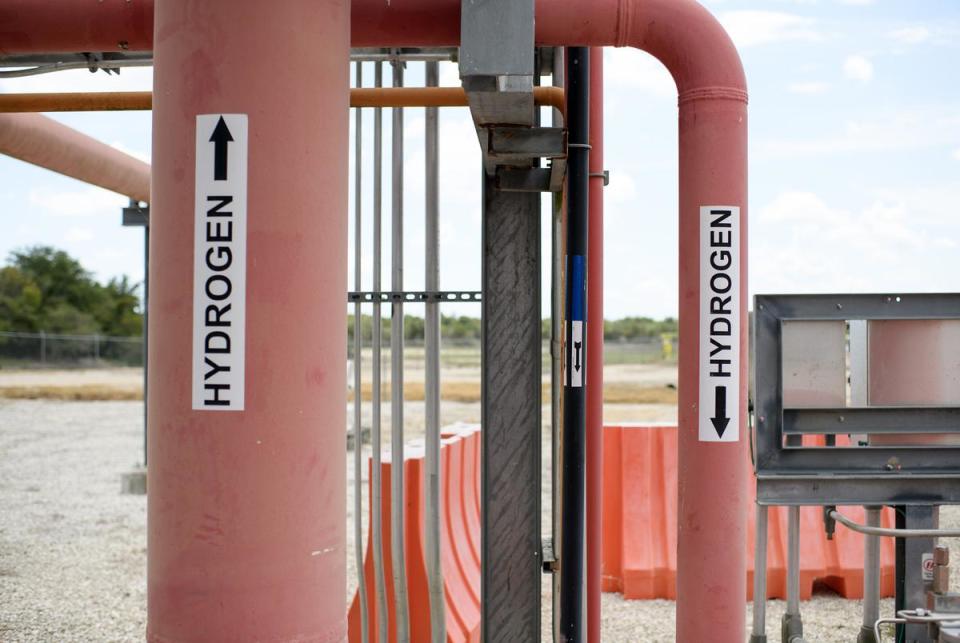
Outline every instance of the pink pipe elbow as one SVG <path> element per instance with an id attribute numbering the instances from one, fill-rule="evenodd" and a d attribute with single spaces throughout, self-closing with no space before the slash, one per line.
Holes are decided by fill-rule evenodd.
<path id="1" fill-rule="evenodd" d="M 747 365 L 746 301 L 747 285 L 747 143 L 746 84 L 743 69 L 733 43 L 718 22 L 694 0 L 536 0 L 536 42 L 542 45 L 631 46 L 647 51 L 664 63 L 676 82 L 679 98 L 680 197 L 680 340 L 683 345 L 679 368 L 679 507 L 677 640 L 682 643 L 703 641 L 742 642 L 746 636 L 744 607 L 747 480 L 744 468 Z M 740 207 L 740 341 L 739 440 L 732 442 L 701 442 L 698 438 L 700 277 L 699 252 L 699 207 L 708 204 Z M 103 1 L 91 11 L 87 3 L 70 0 L 0 0 L 0 52 L 113 51 L 125 40 L 130 50 L 148 48 L 152 43 L 149 34 L 150 0 Z M 459 44 L 460 0 L 406 0 L 390 3 L 379 0 L 354 0 L 351 7 L 351 44 L 356 47 L 453 46 Z M 162 40 L 174 27 L 165 25 L 156 32 Z M 184 117 L 168 112 L 171 122 L 181 123 Z"/>

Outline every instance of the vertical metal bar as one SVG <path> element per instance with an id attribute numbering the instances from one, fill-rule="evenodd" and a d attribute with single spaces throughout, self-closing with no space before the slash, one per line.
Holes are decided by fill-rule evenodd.
<path id="1" fill-rule="evenodd" d="M 147 446 L 148 438 L 147 434 L 148 428 L 147 418 L 148 400 L 148 372 L 149 318 L 149 262 L 150 230 L 149 213 L 148 220 L 144 228 L 144 267 L 143 290 L 143 319 L 142 340 L 143 384 L 143 464 L 146 469 L 148 455 Z"/>
<path id="2" fill-rule="evenodd" d="M 446 643 L 444 590 L 440 546 L 440 525 L 442 506 L 440 499 L 440 334 L 439 302 L 429 301 L 425 305 L 425 444 L 425 504 L 424 523 L 426 564 L 430 607 L 431 639 L 433 643 Z M 437 107 L 427 107 L 425 113 L 425 286 L 427 291 L 439 291 L 439 255 L 438 114 Z M 426 86 L 435 87 L 439 85 L 439 62 L 426 62 Z"/>
<path id="3" fill-rule="evenodd" d="M 554 553 L 558 555 L 562 548 L 559 530 L 562 518 L 561 503 L 562 474 L 560 466 L 562 459 L 561 445 L 562 421 L 562 371 L 561 367 L 562 349 L 563 295 L 564 291 L 562 266 L 564 213 L 562 193 L 554 193 L 552 201 L 551 288 L 551 423 L 552 438 L 551 471 L 552 534 Z M 565 87 L 564 47 L 557 47 L 554 52 L 553 75 L 553 86 Z M 558 637 L 560 574 L 553 574 L 553 620 L 554 638 Z M 556 128 L 565 126 L 561 110 L 553 109 L 553 124 Z"/>
<path id="4" fill-rule="evenodd" d="M 560 556 L 561 589 L 560 606 L 560 640 L 566 643 L 580 643 L 585 640 L 584 598 L 585 486 L 585 440 L 587 368 L 586 333 L 587 320 L 586 275 L 588 270 L 589 152 L 589 48 L 571 46 L 567 51 L 567 106 L 568 136 L 566 267 L 567 277 L 564 379 L 563 400 L 563 497 L 562 544 Z"/>
<path id="5" fill-rule="evenodd" d="M 40 333 L 40 343 L 41 363 L 44 364 L 46 363 L 46 335 L 45 331 L 41 330 Z"/>
<path id="6" fill-rule="evenodd" d="M 539 193 L 499 192 L 492 177 L 485 176 L 483 185 L 482 352 L 482 505 L 482 635 L 485 642 L 540 641 L 540 603 L 541 403 L 540 238 Z"/>
<path id="7" fill-rule="evenodd" d="M 371 445 L 373 457 L 371 482 L 372 492 L 372 525 L 373 551 L 377 605 L 378 641 L 384 643 L 389 640 L 389 627 L 385 572 L 383 554 L 381 455 L 381 369 L 382 313 L 379 298 L 373 298 L 372 353 L 372 412 Z M 374 143 L 373 234 L 373 291 L 381 291 L 382 220 L 382 108 L 374 108 Z M 382 62 L 375 62 L 375 87 L 382 87 Z"/>
<path id="8" fill-rule="evenodd" d="M 787 601 L 786 612 L 783 616 L 781 627 L 783 643 L 794 643 L 798 639 L 802 639 L 802 621 L 799 604 L 800 586 L 799 562 L 800 542 L 800 507 L 791 505 L 788 509 L 787 578 Z"/>
<path id="9" fill-rule="evenodd" d="M 879 618 L 880 602 L 880 536 L 865 535 L 864 564 L 864 572 L 863 617 L 861 630 L 858 636 L 858 643 L 876 643 L 874 625 Z M 879 527 L 881 523 L 881 507 L 866 507 L 866 522 L 868 526 Z"/>
<path id="10" fill-rule="evenodd" d="M 756 503 L 756 527 L 754 577 L 753 602 L 753 622 L 750 643 L 767 643 L 765 629 L 767 581 L 768 506 Z"/>
<path id="11" fill-rule="evenodd" d="M 405 558 L 404 519 L 404 483 L 403 479 L 404 457 L 403 381 L 404 355 L 404 311 L 403 302 L 395 300 L 391 306 L 391 486 L 391 544 L 395 607 L 396 639 L 399 643 L 409 642 L 409 623 Z M 392 108 L 392 220 L 391 224 L 392 246 L 391 258 L 392 270 L 392 290 L 399 293 L 403 288 L 403 108 Z M 403 87 L 403 61 L 393 61 L 393 87 Z"/>
<path id="12" fill-rule="evenodd" d="M 792 505 L 788 510 L 788 555 L 787 606 L 786 610 L 788 614 L 799 614 L 799 540 L 800 508 Z"/>
<path id="13" fill-rule="evenodd" d="M 360 301 L 354 304 L 353 360 L 354 366 L 353 380 L 354 400 L 354 528 L 355 552 L 361 615 L 361 642 L 367 643 L 369 639 L 368 607 L 363 555 L 362 504 L 363 491 L 362 474 L 362 424 L 361 420 L 362 400 L 361 390 L 362 384 L 362 310 Z M 355 113 L 354 203 L 355 207 L 354 234 L 354 287 L 356 291 L 362 290 L 362 258 L 361 254 L 362 246 L 362 109 L 356 108 Z M 355 65 L 356 74 L 355 87 L 363 87 L 362 71 L 364 63 L 357 61 Z"/>

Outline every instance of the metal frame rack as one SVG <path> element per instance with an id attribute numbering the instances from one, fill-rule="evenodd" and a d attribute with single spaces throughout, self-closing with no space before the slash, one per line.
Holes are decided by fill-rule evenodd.
<path id="1" fill-rule="evenodd" d="M 511 70 L 497 65 L 518 60 L 517 56 L 494 60 L 487 55 L 493 51 L 478 33 L 475 45 L 467 38 L 459 53 L 471 62 L 460 68 L 483 154 L 482 291 L 441 291 L 439 282 L 437 108 L 426 108 L 426 196 L 425 291 L 403 290 L 403 110 L 393 110 L 391 212 L 391 290 L 381 287 L 382 108 L 375 108 L 373 142 L 373 290 L 363 291 L 360 239 L 364 182 L 359 173 L 363 151 L 361 110 L 356 111 L 354 198 L 354 282 L 347 298 L 354 312 L 354 355 L 360 355 L 361 307 L 373 306 L 373 380 L 371 441 L 373 456 L 372 539 L 378 612 L 386 613 L 386 587 L 392 580 L 384 577 L 380 487 L 381 435 L 380 313 L 383 303 L 392 305 L 391 358 L 391 451 L 394 462 L 403 458 L 402 319 L 404 304 L 425 303 L 426 365 L 425 506 L 426 568 L 430 586 L 431 640 L 445 641 L 442 574 L 439 547 L 439 380 L 439 305 L 446 302 L 481 302 L 483 331 L 482 387 L 482 476 L 484 512 L 482 518 L 482 617 L 484 636 L 492 640 L 540 640 L 541 527 L 540 520 L 541 442 L 541 249 L 540 220 L 541 192 L 560 188 L 565 170 L 565 132 L 560 128 L 541 128 L 533 100 L 533 86 L 539 82 L 539 68 L 553 65 L 552 50 L 537 52 L 533 46 L 532 3 L 509 3 L 510 10 L 529 13 L 516 36 L 528 39 L 529 60 Z M 410 640 L 403 557 L 402 467 L 393 467 L 391 486 L 392 559 L 397 641 Z M 363 51 L 355 60 L 355 86 L 363 84 L 361 62 L 369 59 L 375 63 L 375 87 L 382 84 L 382 62 L 392 63 L 394 86 L 402 82 L 402 61 L 425 61 L 427 86 L 438 84 L 438 60 L 453 60 L 453 52 L 426 50 L 401 52 Z M 362 515 L 362 456 L 355 451 L 355 516 Z M 365 595 L 362 558 L 364 550 L 358 521 L 355 535 L 361 597 Z M 513 91 L 492 90 L 484 78 L 512 76 Z M 361 640 L 388 640 L 388 621 L 379 619 L 379 633 L 364 632 Z M 360 403 L 354 404 L 354 444 L 361 444 Z M 361 373 L 358 359 L 353 372 L 354 391 L 360 391 Z M 361 601 L 361 621 L 366 627 L 368 606 Z M 543 156 L 552 159 L 552 168 L 539 168 Z M 470 22 L 496 19 L 496 12 Z"/>
<path id="2" fill-rule="evenodd" d="M 865 505 L 868 525 L 879 525 L 881 505 L 898 507 L 898 528 L 936 527 L 937 505 L 960 503 L 960 447 L 919 443 L 908 446 L 873 445 L 869 438 L 857 441 L 856 447 L 835 446 L 836 435 L 903 435 L 951 434 L 960 432 L 960 406 L 869 406 L 865 398 L 850 406 L 790 407 L 784 404 L 784 325 L 791 322 L 850 321 L 850 337 L 857 335 L 856 324 L 882 320 L 960 320 L 960 294 L 918 294 L 914 295 L 757 295 L 754 304 L 755 332 L 755 464 L 757 491 L 757 533 L 753 643 L 764 642 L 767 506 L 789 504 L 788 539 L 788 603 L 783 625 L 783 641 L 802 641 L 802 623 L 799 612 L 799 506 L 824 505 L 827 527 L 833 529 L 829 507 L 840 505 Z M 898 608 L 925 604 L 925 587 L 919 573 L 922 555 L 933 550 L 933 538 L 910 539 L 898 538 Z M 866 537 L 864 624 L 860 640 L 870 642 L 878 615 L 879 585 L 878 535 Z M 907 626 L 907 640 L 927 641 L 924 628 Z M 803 436 L 825 436 L 825 446 L 804 446 Z M 851 373 L 867 366 L 857 364 L 851 350 Z"/>

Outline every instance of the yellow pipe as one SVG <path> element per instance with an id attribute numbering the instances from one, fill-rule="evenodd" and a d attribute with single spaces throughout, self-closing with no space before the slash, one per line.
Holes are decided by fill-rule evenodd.
<path id="1" fill-rule="evenodd" d="M 152 92 L 97 92 L 92 93 L 16 93 L 0 95 L 0 113 L 96 111 L 152 110 Z M 465 92 L 460 87 L 423 87 L 419 88 L 351 88 L 350 107 L 455 107 L 468 105 Z M 535 105 L 553 107 L 563 112 L 565 105 L 563 88 L 549 87 L 534 87 Z"/>

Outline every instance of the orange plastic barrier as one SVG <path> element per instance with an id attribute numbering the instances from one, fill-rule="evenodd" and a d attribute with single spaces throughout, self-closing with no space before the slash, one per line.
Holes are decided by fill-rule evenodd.
<path id="1" fill-rule="evenodd" d="M 480 643 L 480 433 L 477 425 L 455 425 L 443 429 L 441 445 L 441 494 L 442 498 L 441 555 L 444 583 L 447 641 L 451 643 Z M 424 504 L 423 444 L 405 446 L 404 478 L 405 500 L 405 549 L 411 641 L 430 641 L 430 613 L 425 558 L 425 544 L 423 526 Z M 394 642 L 394 597 L 392 579 L 392 551 L 390 510 L 392 461 L 385 455 L 381 467 L 383 548 L 390 642 Z M 369 637 L 372 642 L 379 643 L 372 542 L 368 535 L 364 566 L 367 593 Z M 359 642 L 361 634 L 359 596 L 357 592 L 351 604 L 348 617 L 350 643 Z"/>
<path id="2" fill-rule="evenodd" d="M 676 598 L 677 494 L 677 427 L 665 425 L 622 426 L 604 426 L 603 467 L 603 591 L 620 592 L 628 599 Z M 801 599 L 809 599 L 816 580 L 847 598 L 863 598 L 863 536 L 838 526 L 833 540 L 826 540 L 820 507 L 803 507 L 801 511 L 800 566 Z M 770 507 L 768 527 L 768 598 L 786 598 L 787 507 Z M 882 538 L 881 543 L 881 590 L 883 597 L 894 594 L 894 545 L 891 538 Z M 748 599 L 752 599 L 753 553 L 755 533 L 755 514 L 751 511 L 748 523 Z M 864 522 L 864 510 L 859 507 L 848 507 L 843 512 L 854 520 Z M 882 521 L 883 526 L 894 526 L 893 510 L 883 509 Z M 755 487 L 751 482 L 751 502 L 755 497 Z M 753 469 L 748 461 L 743 466 Z"/>

